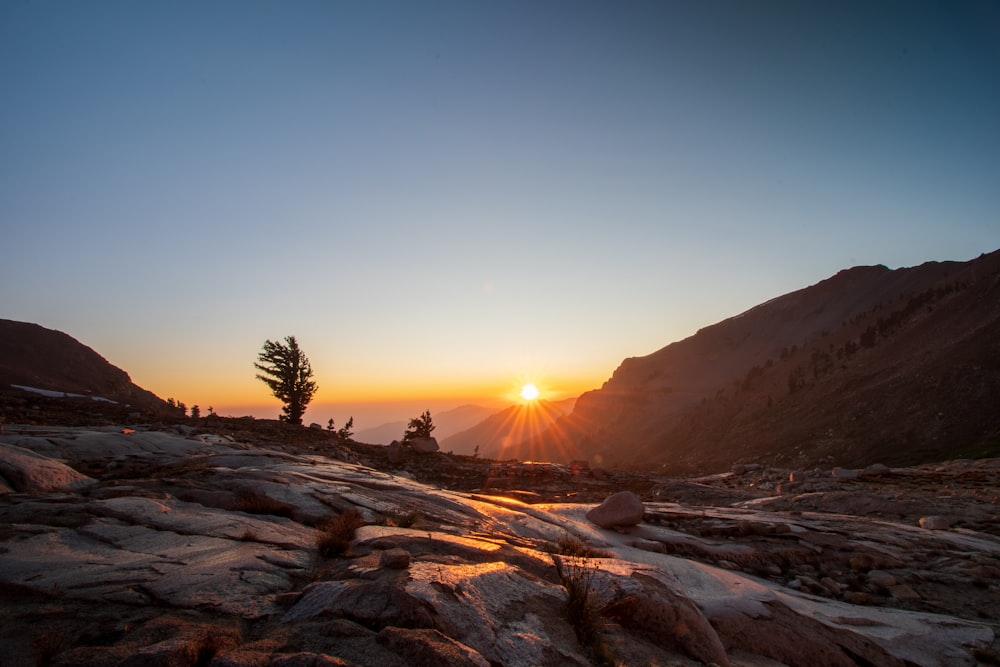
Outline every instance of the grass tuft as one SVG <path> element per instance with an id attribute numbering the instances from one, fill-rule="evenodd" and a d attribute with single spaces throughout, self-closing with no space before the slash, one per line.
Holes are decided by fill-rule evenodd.
<path id="1" fill-rule="evenodd" d="M 387 525 L 404 528 L 411 528 L 422 519 L 421 515 L 416 511 L 412 511 L 407 513 L 396 515 L 387 516 Z"/>
<path id="2" fill-rule="evenodd" d="M 241 535 L 238 539 L 243 542 L 259 542 L 259 537 L 255 530 L 250 527 L 246 527 Z"/>
<path id="3" fill-rule="evenodd" d="M 41 666 L 48 665 L 55 657 L 71 648 L 73 643 L 72 635 L 62 629 L 57 628 L 45 630 L 34 641 L 34 647 L 35 651 L 36 665 Z"/>
<path id="4" fill-rule="evenodd" d="M 351 508 L 320 525 L 317 537 L 317 545 L 320 557 L 330 558 L 342 555 L 347 551 L 355 535 L 357 529 L 364 525 L 363 517 L 357 509 Z"/>
<path id="5" fill-rule="evenodd" d="M 611 552 L 593 547 L 587 544 L 582 539 L 568 532 L 565 536 L 561 537 L 553 544 L 548 544 L 545 550 L 553 554 L 568 556 L 578 558 L 610 558 L 615 556 Z"/>
<path id="6" fill-rule="evenodd" d="M 567 566 L 559 555 L 553 554 L 552 559 L 561 582 L 567 592 L 567 619 L 573 628 L 579 643 L 589 654 L 593 664 L 603 667 L 613 667 L 615 663 L 605 639 L 603 630 L 604 620 L 598 596 L 594 590 L 594 580 L 598 567 L 575 565 Z"/>

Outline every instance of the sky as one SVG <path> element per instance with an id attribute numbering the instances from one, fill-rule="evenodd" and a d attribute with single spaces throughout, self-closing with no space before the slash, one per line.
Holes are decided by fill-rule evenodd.
<path id="1" fill-rule="evenodd" d="M 115 1 L 0 0 L 0 316 L 67 332 L 125 370 L 144 389 L 224 414 L 276 417 L 281 405 L 254 376 L 253 363 L 264 342 L 294 334 L 311 362 L 319 389 L 305 420 L 342 423 L 351 414 L 360 428 L 466 403 L 509 404 L 526 381 L 536 383 L 543 398 L 562 399 L 600 386 L 625 358 L 647 354 L 773 297 L 808 286 L 853 265 L 913 266 L 929 260 L 967 260 L 1000 247 L 1000 5 L 994 2 L 770 1 L 647 2 Z"/>

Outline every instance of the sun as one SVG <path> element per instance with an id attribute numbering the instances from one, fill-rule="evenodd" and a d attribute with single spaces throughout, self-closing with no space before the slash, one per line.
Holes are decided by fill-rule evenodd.
<path id="1" fill-rule="evenodd" d="M 520 396 L 526 401 L 532 401 L 538 398 L 539 394 L 539 390 L 537 388 L 534 384 L 529 383 L 523 386 L 520 391 Z"/>

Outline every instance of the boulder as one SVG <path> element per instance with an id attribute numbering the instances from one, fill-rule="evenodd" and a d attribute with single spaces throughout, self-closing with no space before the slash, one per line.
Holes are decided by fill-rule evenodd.
<path id="1" fill-rule="evenodd" d="M 603 528 L 610 528 L 627 527 L 637 525 L 642 521 L 645 508 L 641 500 L 633 493 L 629 491 L 623 491 L 609 496 L 598 506 L 593 508 L 586 513 L 586 518 L 592 522 Z"/>
<path id="2" fill-rule="evenodd" d="M 867 467 L 862 471 L 862 475 L 867 476 L 880 476 L 885 475 L 891 472 L 891 469 L 887 466 L 880 463 L 876 463 Z"/>
<path id="3" fill-rule="evenodd" d="M 36 494 L 78 487 L 93 482 L 92 479 L 74 470 L 60 461 L 38 454 L 33 451 L 18 446 L 0 443 L 0 487 L 7 487 L 19 492 Z"/>
<path id="4" fill-rule="evenodd" d="M 832 476 L 836 479 L 855 479 L 859 477 L 859 471 L 852 469 L 846 469 L 838 467 L 835 467 L 832 472 Z"/>
<path id="5" fill-rule="evenodd" d="M 910 586 L 906 584 L 900 584 L 888 588 L 889 593 L 894 599 L 906 601 L 918 601 L 922 599 L 920 595 Z"/>
<path id="6" fill-rule="evenodd" d="M 379 563 L 381 567 L 389 569 L 404 570 L 409 567 L 411 558 L 409 552 L 401 548 L 394 548 L 383 551 L 380 555 Z"/>
<path id="7" fill-rule="evenodd" d="M 806 477 L 806 472 L 796 470 L 789 473 L 788 482 L 801 482 L 805 481 Z"/>
<path id="8" fill-rule="evenodd" d="M 888 589 L 897 585 L 897 579 L 891 574 L 881 570 L 872 570 L 867 575 L 869 583 L 879 588 Z"/>
<path id="9" fill-rule="evenodd" d="M 400 463 L 405 459 L 402 445 L 398 441 L 394 440 L 387 447 L 387 457 L 390 464 L 396 465 Z"/>
<path id="10" fill-rule="evenodd" d="M 429 454 L 437 452 L 439 449 L 438 441 L 432 437 L 426 438 L 414 438 L 409 441 L 410 446 L 414 452 L 421 454 Z"/>

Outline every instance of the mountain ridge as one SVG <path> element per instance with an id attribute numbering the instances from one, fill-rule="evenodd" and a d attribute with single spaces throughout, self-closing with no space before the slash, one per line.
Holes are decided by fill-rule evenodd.
<path id="1" fill-rule="evenodd" d="M 542 399 L 510 406 L 493 414 L 471 427 L 444 438 L 441 442 L 442 449 L 468 455 L 476 454 L 488 458 L 502 459 L 507 458 L 506 451 L 510 445 L 539 435 L 553 422 L 559 417 L 569 412 L 575 403 L 576 397 L 557 401 L 550 401 Z M 525 458 L 536 458 L 529 455 Z"/>
<path id="2" fill-rule="evenodd" d="M 167 403 L 151 392 L 133 383 L 128 373 L 110 362 L 97 352 L 66 333 L 31 323 L 0 319 L 0 388 L 6 391 L 12 386 L 25 386 L 39 389 L 107 399 L 118 403 L 160 412 L 169 410 Z"/>
<path id="3" fill-rule="evenodd" d="M 433 416 L 433 420 L 436 427 L 434 434 L 437 439 L 441 440 L 474 426 L 495 412 L 495 408 L 471 404 L 465 404 L 452 409 L 436 412 Z M 387 444 L 394 440 L 401 439 L 408 425 L 408 420 L 399 420 L 384 423 L 374 427 L 359 430 L 354 436 L 357 441 L 374 444 Z"/>
<path id="4" fill-rule="evenodd" d="M 556 461 L 582 457 L 597 465 L 640 466 L 654 461 L 675 471 L 724 469 L 730 462 L 749 456 L 767 463 L 791 446 L 786 435 L 775 449 L 768 449 L 763 424 L 786 412 L 801 415 L 806 396 L 829 401 L 812 389 L 786 402 L 791 373 L 809 374 L 815 365 L 818 382 L 829 384 L 825 366 L 847 365 L 849 384 L 835 393 L 839 405 L 850 407 L 850 385 L 868 396 L 861 359 L 870 365 L 880 361 L 863 342 L 885 340 L 899 333 L 911 356 L 884 353 L 890 346 L 879 349 L 882 361 L 907 368 L 930 356 L 947 356 L 981 325 L 997 330 L 1000 317 L 1000 250 L 966 262 L 927 262 L 916 267 L 891 269 L 881 265 L 849 268 L 813 285 L 776 297 L 647 355 L 625 359 L 600 389 L 582 394 L 571 414 L 556 421 L 547 432 L 522 445 L 523 451 L 544 452 Z M 974 356 L 983 372 L 976 376 L 991 387 L 1000 388 L 1000 352 L 986 340 L 977 342 Z M 996 452 L 998 418 L 983 396 L 977 397 L 979 429 L 967 436 Z M 924 312 L 919 308 L 932 308 L 929 317 L 935 323 L 918 342 L 907 341 L 905 329 L 890 334 L 888 320 L 905 326 Z M 830 424 L 836 415 L 828 415 L 798 430 L 808 451 L 820 437 L 808 432 Z M 772 416 L 749 417 L 746 413 L 757 403 L 787 403 Z M 769 394 L 736 393 L 737 387 L 766 381 Z M 948 305 L 957 311 L 953 321 L 932 313 L 935 305 Z M 851 450 L 859 461 L 867 456 L 857 445 L 865 436 L 854 432 Z M 733 441 L 737 432 L 753 434 L 753 446 L 739 446 Z M 815 356 L 815 362 L 789 361 L 791 349 Z M 949 447 L 940 442 L 926 450 L 947 459 Z M 869 440 L 873 454 L 889 455 L 887 444 Z M 925 412 L 935 410 L 933 396 L 923 396 L 919 403 Z M 929 293 L 913 312 L 900 315 L 911 301 Z M 715 417 L 730 420 L 722 425 L 707 415 L 707 404 L 715 408 Z M 847 347 L 849 359 L 825 358 Z M 904 408 L 883 415 L 890 420 L 902 419 Z M 818 462 L 818 455 L 799 457 L 804 465 Z M 914 392 L 893 384 L 895 394 Z M 726 400 L 733 404 L 726 411 L 718 408 Z"/>

